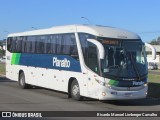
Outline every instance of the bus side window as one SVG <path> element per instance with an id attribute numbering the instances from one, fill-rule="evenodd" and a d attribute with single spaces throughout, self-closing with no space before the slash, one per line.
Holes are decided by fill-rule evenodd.
<path id="1" fill-rule="evenodd" d="M 36 51 L 37 49 L 36 53 L 41 54 L 45 53 L 44 52 L 44 46 L 45 36 L 37 36 L 36 45 Z"/>
<path id="2" fill-rule="evenodd" d="M 30 42 L 28 38 L 30 37 L 26 37 L 25 46 L 25 53 L 30 53 L 31 42 Z"/>
<path id="3" fill-rule="evenodd" d="M 83 54 L 84 59 L 86 66 L 88 63 L 88 44 L 87 39 L 84 33 L 79 33 L 79 37 L 81 45 L 81 47 Z"/>
<path id="4" fill-rule="evenodd" d="M 39 51 L 40 49 L 40 54 L 43 54 L 45 50 L 44 51 L 45 43 L 44 45 L 46 36 L 40 36 L 39 43 L 40 41 Z"/>
<path id="5" fill-rule="evenodd" d="M 72 42 L 71 47 L 71 51 L 70 55 L 76 57 L 77 57 L 78 60 L 78 52 L 76 40 L 75 35 L 72 34 L 71 37 L 71 44 Z"/>
<path id="6" fill-rule="evenodd" d="M 11 50 L 14 54 L 17 50 L 16 49 L 17 45 L 16 47 L 17 41 L 17 37 L 13 37 L 12 41 Z"/>
<path id="7" fill-rule="evenodd" d="M 26 52 L 25 51 L 26 43 L 26 38 L 28 37 L 22 37 L 22 53 Z"/>
<path id="8" fill-rule="evenodd" d="M 31 47 L 31 51 L 29 52 L 34 53 L 35 53 L 36 47 L 36 37 L 35 36 L 31 36 L 29 40 L 31 43 L 30 42 Z"/>
<path id="9" fill-rule="evenodd" d="M 87 66 L 92 70 L 98 74 L 99 74 L 99 70 L 98 59 L 98 54 L 97 50 L 98 52 L 96 45 L 95 45 L 92 43 L 88 42 L 88 48 L 89 46 L 88 53 L 88 65 Z"/>
<path id="10" fill-rule="evenodd" d="M 21 52 L 22 50 L 22 37 L 17 37 L 17 45 L 16 52 Z"/>
<path id="11" fill-rule="evenodd" d="M 57 50 L 56 48 L 56 54 L 62 54 L 62 35 L 56 35 L 56 46 Z"/>
<path id="12" fill-rule="evenodd" d="M 12 39 L 14 38 L 10 37 L 7 39 L 7 50 L 11 52 L 12 52 L 11 49 L 12 43 Z"/>
<path id="13" fill-rule="evenodd" d="M 78 52 L 77 48 L 76 41 L 74 34 L 65 34 L 63 35 L 62 46 L 62 54 L 66 55 L 70 55 L 72 57 L 76 59 L 78 59 Z"/>
<path id="14" fill-rule="evenodd" d="M 61 43 L 62 47 L 62 54 L 67 55 L 71 54 L 70 53 L 71 47 L 70 48 L 71 44 L 71 40 L 70 35 L 66 34 L 63 35 L 62 45 Z"/>
<path id="15" fill-rule="evenodd" d="M 45 48 L 44 53 L 47 54 L 51 54 L 51 40 L 52 36 L 51 35 L 47 35 L 45 40 L 44 43 L 44 50 Z"/>
<path id="16" fill-rule="evenodd" d="M 52 35 L 51 38 L 51 46 L 50 53 L 54 54 L 58 53 L 55 51 L 57 51 L 56 40 L 56 35 Z"/>
<path id="17" fill-rule="evenodd" d="M 93 71 L 98 74 L 99 74 L 99 68 L 98 59 L 97 46 L 96 46 L 93 44 L 87 41 L 88 38 L 93 39 L 95 39 L 96 36 L 90 34 L 84 33 L 80 33 L 78 34 L 79 36 L 80 41 L 83 54 L 84 59 L 86 66 L 87 66 Z"/>

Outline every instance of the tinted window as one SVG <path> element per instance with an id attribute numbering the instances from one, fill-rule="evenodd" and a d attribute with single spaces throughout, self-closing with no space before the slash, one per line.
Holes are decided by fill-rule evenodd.
<path id="1" fill-rule="evenodd" d="M 69 55 L 73 57 L 77 56 L 76 57 L 76 58 L 78 57 L 78 53 L 76 41 L 75 36 L 75 35 L 70 33 L 68 34 L 61 34 L 49 35 L 33 36 L 29 36 L 13 37 L 9 37 L 7 40 L 7 49 L 12 52 L 32 53 L 43 54 L 56 54 Z"/>
<path id="2" fill-rule="evenodd" d="M 52 53 L 51 50 L 51 37 L 53 37 L 49 35 L 47 36 L 46 37 L 46 38 L 44 42 L 44 52 L 45 54 L 49 54 Z"/>
<path id="3" fill-rule="evenodd" d="M 45 53 L 45 48 L 44 50 L 45 44 L 45 42 L 46 36 L 39 36 L 37 37 L 36 46 L 36 51 L 37 49 L 36 53 L 42 54 Z"/>
<path id="4" fill-rule="evenodd" d="M 7 40 L 7 50 L 11 52 L 12 39 L 12 37 L 9 37 Z"/>
<path id="5" fill-rule="evenodd" d="M 29 35 L 28 40 L 30 43 L 30 53 L 35 53 L 36 51 L 36 36 L 30 36 Z"/>
<path id="6" fill-rule="evenodd" d="M 16 52 L 21 52 L 22 46 L 22 38 L 21 37 L 17 37 L 16 48 Z"/>
<path id="7" fill-rule="evenodd" d="M 56 35 L 52 35 L 51 37 L 50 35 L 50 42 L 51 44 L 50 53 L 55 54 L 57 53 L 57 48 L 56 43 L 57 39 Z"/>
<path id="8" fill-rule="evenodd" d="M 30 53 L 31 51 L 31 46 L 32 42 L 27 38 L 29 37 L 26 37 L 26 41 L 24 42 L 26 42 L 25 47 L 25 53 Z"/>
<path id="9" fill-rule="evenodd" d="M 17 39 L 18 38 L 14 37 L 12 39 L 11 51 L 16 52 L 17 44 Z"/>
<path id="10" fill-rule="evenodd" d="M 92 43 L 88 42 L 88 65 L 87 65 L 90 69 L 99 74 L 99 70 L 98 61 L 98 54 L 96 45 L 95 45 Z"/>
<path id="11" fill-rule="evenodd" d="M 22 51 L 21 49 L 22 53 L 25 52 L 26 43 L 27 39 L 27 37 L 22 37 Z"/>
<path id="12" fill-rule="evenodd" d="M 80 41 L 83 54 L 84 60 L 86 64 L 87 66 L 88 64 L 88 43 L 87 39 L 95 39 L 95 36 L 89 34 L 83 33 L 79 33 L 79 37 Z"/>
<path id="13" fill-rule="evenodd" d="M 62 54 L 62 42 L 63 36 L 61 35 L 56 35 L 56 39 L 55 37 L 56 41 L 56 54 Z"/>
<path id="14" fill-rule="evenodd" d="M 68 55 L 77 55 L 78 53 L 77 49 L 76 40 L 74 34 L 66 34 L 63 36 L 62 45 L 62 53 Z"/>
<path id="15" fill-rule="evenodd" d="M 96 45 L 94 45 L 94 44 L 87 41 L 87 39 L 96 39 L 96 36 L 91 35 L 89 34 L 83 33 L 79 33 L 79 37 L 80 41 L 83 54 L 85 63 L 86 65 L 87 66 L 93 71 L 99 74 L 99 70 L 98 59 L 98 54 Z"/>

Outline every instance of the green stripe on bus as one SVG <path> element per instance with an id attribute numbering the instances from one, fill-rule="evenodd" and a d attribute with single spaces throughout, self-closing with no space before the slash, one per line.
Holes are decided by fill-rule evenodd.
<path id="1" fill-rule="evenodd" d="M 20 60 L 21 54 L 19 53 L 17 53 L 16 56 L 15 64 L 18 65 Z"/>
<path id="2" fill-rule="evenodd" d="M 12 64 L 16 63 L 14 62 L 16 57 L 14 56 L 17 54 L 13 53 L 12 56 L 11 64 Z"/>
<path id="3" fill-rule="evenodd" d="M 117 86 L 119 82 L 115 80 L 110 80 L 109 83 L 110 85 Z"/>
<path id="4" fill-rule="evenodd" d="M 12 64 L 18 65 L 20 60 L 21 54 L 22 53 L 13 53 L 11 63 Z"/>

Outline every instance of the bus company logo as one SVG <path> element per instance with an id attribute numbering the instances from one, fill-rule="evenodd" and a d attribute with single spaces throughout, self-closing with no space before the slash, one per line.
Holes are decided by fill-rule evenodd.
<path id="1" fill-rule="evenodd" d="M 64 60 L 60 60 L 56 57 L 53 57 L 53 66 L 60 67 L 69 68 L 70 66 L 70 61 L 66 58 L 62 59 Z"/>
<path id="2" fill-rule="evenodd" d="M 138 82 L 134 81 L 133 80 L 133 85 L 143 85 L 145 83 L 142 81 Z"/>

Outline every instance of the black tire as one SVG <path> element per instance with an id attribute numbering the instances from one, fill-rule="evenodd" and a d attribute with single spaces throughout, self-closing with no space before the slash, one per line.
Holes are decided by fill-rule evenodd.
<path id="1" fill-rule="evenodd" d="M 79 101 L 83 99 L 83 98 L 80 94 L 80 90 L 79 85 L 77 81 L 78 80 L 73 80 L 72 84 L 71 85 L 71 97 L 74 99 Z"/>
<path id="2" fill-rule="evenodd" d="M 21 72 L 19 76 L 19 85 L 22 89 L 26 89 L 30 87 L 28 86 L 30 85 L 26 84 L 25 80 L 25 76 L 24 72 Z"/>

